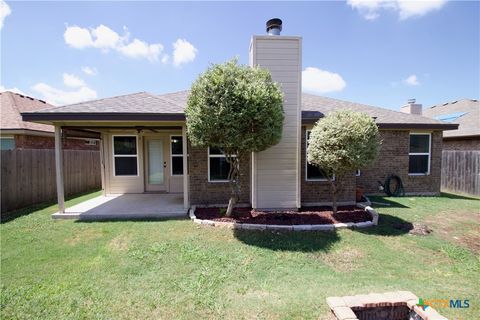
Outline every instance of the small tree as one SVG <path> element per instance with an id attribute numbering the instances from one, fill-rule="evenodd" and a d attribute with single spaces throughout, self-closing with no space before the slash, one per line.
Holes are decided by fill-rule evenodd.
<path id="1" fill-rule="evenodd" d="M 330 114 L 318 121 L 311 132 L 307 150 L 309 163 L 318 167 L 326 176 L 331 185 L 333 208 L 333 212 L 337 214 L 337 193 L 339 189 L 339 185 L 346 174 L 352 174 L 355 170 L 360 169 L 372 163 L 377 157 L 379 151 L 380 143 L 377 125 L 371 117 L 366 114 L 346 110 L 342 110 Z"/>
<path id="2" fill-rule="evenodd" d="M 213 65 L 196 79 L 192 86 L 186 109 L 187 134 L 193 146 L 210 147 L 216 147 L 221 150 L 230 166 L 228 177 L 230 183 L 231 193 L 226 215 L 231 216 L 233 208 L 238 200 L 240 192 L 240 160 L 247 154 L 264 150 L 280 141 L 282 133 L 283 121 L 283 95 L 278 85 L 272 79 L 268 70 L 240 65 L 234 59 L 223 64 Z"/>

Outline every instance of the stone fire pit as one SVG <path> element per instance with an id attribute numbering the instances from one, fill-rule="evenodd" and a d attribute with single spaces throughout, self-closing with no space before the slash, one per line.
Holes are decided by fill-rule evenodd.
<path id="1" fill-rule="evenodd" d="M 431 307 L 424 308 L 418 306 L 419 300 L 417 296 L 408 291 L 397 291 L 395 292 L 387 292 L 382 294 L 376 293 L 371 293 L 367 295 L 361 295 L 338 297 L 327 297 L 327 303 L 337 319 L 342 320 L 448 320 Z"/>

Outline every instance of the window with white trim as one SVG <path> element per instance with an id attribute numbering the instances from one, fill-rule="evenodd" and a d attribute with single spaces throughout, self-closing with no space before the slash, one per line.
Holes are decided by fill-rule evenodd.
<path id="1" fill-rule="evenodd" d="M 171 175 L 174 176 L 179 175 L 183 175 L 183 137 L 181 136 L 171 136 Z"/>
<path id="2" fill-rule="evenodd" d="M 356 174 L 355 174 L 357 177 L 361 176 L 361 171 L 362 170 L 358 169 L 356 170 Z"/>
<path id="3" fill-rule="evenodd" d="M 138 159 L 137 136 L 113 136 L 113 152 L 114 176 L 138 176 Z"/>
<path id="4" fill-rule="evenodd" d="M 306 176 L 306 181 L 327 181 L 327 176 L 321 169 L 316 166 L 309 163 L 308 162 L 308 154 L 307 156 L 308 143 L 310 136 L 311 131 L 307 129 L 306 134 L 306 145 L 305 152 L 306 170 L 305 168 Z"/>
<path id="5" fill-rule="evenodd" d="M 430 172 L 431 150 L 431 137 L 430 133 L 410 133 L 409 156 L 409 169 L 408 173 L 411 175 L 428 175 Z"/>
<path id="6" fill-rule="evenodd" d="M 228 174 L 230 170 L 230 164 L 226 160 L 226 158 L 219 148 L 213 147 L 208 147 L 208 178 L 209 182 L 228 182 Z"/>

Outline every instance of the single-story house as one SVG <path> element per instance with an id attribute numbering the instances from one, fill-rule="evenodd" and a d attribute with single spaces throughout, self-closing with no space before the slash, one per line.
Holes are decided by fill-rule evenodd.
<path id="1" fill-rule="evenodd" d="M 250 45 L 250 65 L 257 65 L 269 69 L 274 80 L 280 84 L 284 94 L 284 113 L 283 136 L 278 144 L 264 151 L 252 154 L 241 161 L 242 172 L 240 202 L 260 209 L 285 208 L 298 208 L 304 205 L 314 205 L 331 203 L 329 184 L 319 170 L 307 163 L 306 153 L 309 131 L 316 121 L 335 110 L 346 109 L 365 112 L 375 119 L 379 127 L 383 142 L 378 160 L 368 168 L 363 168 L 347 177 L 339 200 L 344 203 L 354 203 L 356 186 L 361 184 L 369 194 L 378 192 L 378 180 L 382 181 L 391 173 L 401 177 L 407 193 L 435 195 L 440 193 L 440 181 L 442 134 L 444 130 L 456 129 L 457 125 L 429 118 L 356 103 L 308 94 L 301 93 L 302 49 L 302 38 L 297 36 L 281 36 L 278 29 L 269 30 L 269 35 L 252 37 Z M 181 91 L 158 95 L 142 92 L 42 110 L 22 114 L 25 121 L 55 125 L 55 138 L 59 139 L 63 130 L 75 130 L 98 134 L 101 140 L 102 186 L 104 194 L 153 193 L 178 193 L 183 195 L 183 207 L 185 211 L 192 205 L 202 206 L 227 204 L 230 192 L 227 179 L 228 165 L 218 149 L 194 147 L 188 141 L 184 112 L 189 92 Z M 60 213 L 64 210 L 63 201 L 61 159 L 61 145 L 57 143 L 57 157 Z"/>
<path id="2" fill-rule="evenodd" d="M 480 102 L 475 99 L 462 99 L 433 106 L 424 110 L 423 113 L 425 116 L 450 123 L 454 123 L 459 125 L 458 129 L 444 132 L 443 137 L 443 150 L 480 150 Z"/>
<path id="3" fill-rule="evenodd" d="M 0 141 L 1 150 L 28 149 L 54 149 L 55 145 L 54 134 L 54 128 L 52 125 L 22 121 L 21 112 L 30 112 L 55 107 L 41 100 L 21 94 L 6 91 L 0 93 L 1 100 L 0 109 L 1 118 L 0 125 Z M 65 132 L 63 142 L 64 149 L 87 150 L 99 150 L 98 140 L 94 139 L 93 135 L 82 136 L 81 138 L 71 132 Z"/>

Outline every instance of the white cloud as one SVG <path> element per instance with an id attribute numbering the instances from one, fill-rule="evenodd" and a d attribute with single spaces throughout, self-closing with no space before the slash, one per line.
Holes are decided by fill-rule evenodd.
<path id="1" fill-rule="evenodd" d="M 346 83 L 342 77 L 338 74 L 323 70 L 313 67 L 308 67 L 302 71 L 302 89 L 303 91 L 321 94 L 329 92 L 341 91 L 346 87 Z"/>
<path id="2" fill-rule="evenodd" d="M 93 46 L 93 41 L 89 29 L 81 28 L 77 26 L 67 27 L 67 28 L 64 34 L 64 39 L 67 44 L 72 47 L 77 49 L 81 49 Z"/>
<path id="3" fill-rule="evenodd" d="M 35 84 L 32 88 L 35 92 L 41 95 L 44 100 L 53 105 L 63 105 L 76 103 L 91 100 L 97 98 L 97 92 L 86 85 L 84 81 L 73 75 L 64 73 L 63 76 L 63 81 L 65 86 L 72 88 L 68 91 L 56 88 L 42 82 Z"/>
<path id="4" fill-rule="evenodd" d="M 63 81 L 66 86 L 74 88 L 83 87 L 85 86 L 85 82 L 81 79 L 72 74 L 63 73 Z"/>
<path id="5" fill-rule="evenodd" d="M 2 85 L 0 85 L 0 92 L 3 92 L 8 91 L 24 95 L 26 94 L 21 90 L 16 87 L 12 88 L 6 88 Z"/>
<path id="6" fill-rule="evenodd" d="M 441 9 L 448 0 L 373 0 L 347 0 L 348 5 L 357 10 L 366 20 L 373 20 L 379 17 L 382 10 L 389 10 L 398 12 L 400 21 L 411 17 L 422 16 L 432 11 Z"/>
<path id="7" fill-rule="evenodd" d="M 5 1 L 1 0 L 0 1 L 0 30 L 2 30 L 4 21 L 7 16 L 11 14 L 11 10 L 7 3 Z"/>
<path id="8" fill-rule="evenodd" d="M 94 76 L 98 74 L 98 70 L 95 67 L 83 66 L 81 69 L 84 73 L 90 76 Z"/>
<path id="9" fill-rule="evenodd" d="M 118 35 L 118 33 L 107 27 L 102 24 L 96 28 L 91 30 L 91 34 L 95 39 L 93 46 L 100 49 L 104 50 L 115 49 L 119 47 L 124 43 L 124 39 Z M 126 34 L 123 38 L 127 38 Z"/>
<path id="10" fill-rule="evenodd" d="M 129 41 L 129 34 L 127 31 L 126 27 L 124 27 L 125 34 L 121 37 L 117 32 L 102 24 L 95 28 L 91 29 L 83 28 L 76 26 L 67 26 L 64 34 L 64 38 L 67 45 L 77 49 L 91 48 L 95 48 L 99 49 L 103 52 L 114 50 L 123 55 L 129 58 L 144 58 L 150 61 L 158 61 L 161 56 L 162 58 L 163 45 L 159 43 L 150 44 L 136 38 L 132 41 Z"/>
<path id="11" fill-rule="evenodd" d="M 173 56 L 173 63 L 175 66 L 179 66 L 186 63 L 192 62 L 195 58 L 198 51 L 193 45 L 186 40 L 184 39 L 177 39 L 175 43 L 173 43 L 173 49 L 174 47 Z"/>
<path id="12" fill-rule="evenodd" d="M 149 44 L 145 42 L 138 39 L 134 39 L 133 41 L 126 45 L 118 48 L 119 51 L 126 56 L 132 58 L 146 58 L 150 61 L 157 61 L 160 55 L 163 50 L 163 44 Z"/>
<path id="13" fill-rule="evenodd" d="M 402 81 L 407 85 L 412 86 L 416 86 L 420 85 L 420 82 L 418 80 L 416 75 L 414 74 L 409 76 L 405 79 Z"/>

